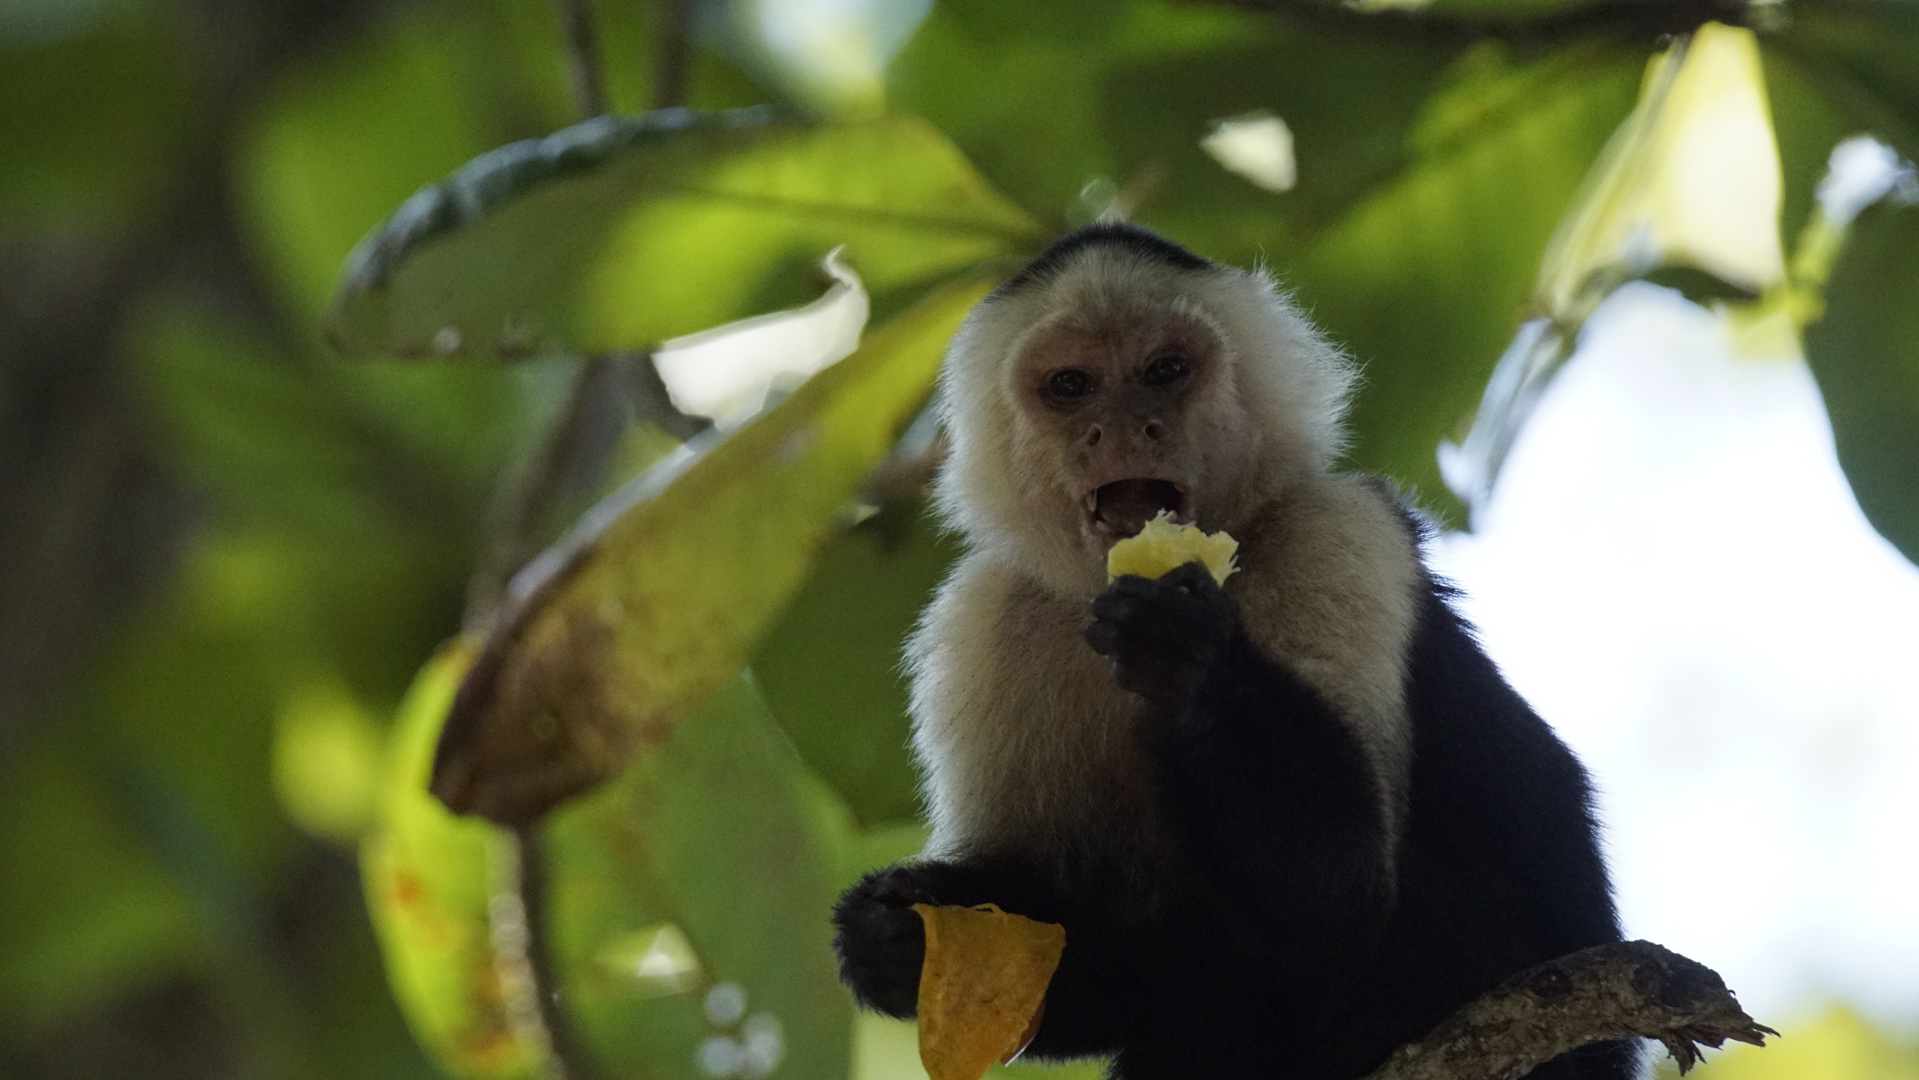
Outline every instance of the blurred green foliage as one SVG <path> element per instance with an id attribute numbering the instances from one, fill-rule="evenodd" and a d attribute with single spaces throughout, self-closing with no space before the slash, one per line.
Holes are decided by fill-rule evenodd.
<path id="1" fill-rule="evenodd" d="M 1821 1015 L 1802 1018 L 1798 1023 L 1781 1023 L 1781 1038 L 1761 1050 L 1740 1045 L 1708 1060 L 1694 1075 L 1699 1080 L 1913 1080 L 1919 1077 L 1919 1044 L 1887 1034 L 1850 1009 L 1838 1008 Z M 1661 1063 L 1655 1075 L 1661 1080 L 1671 1080 L 1679 1073 L 1669 1060 Z"/>
<path id="2" fill-rule="evenodd" d="M 1533 298 L 1545 251 L 1683 7 L 1566 0 L 1439 0 L 1422 12 L 1365 12 L 1315 0 L 1254 3 L 936 1 L 871 88 L 752 40 L 751 3 L 697 5 L 678 116 L 648 118 L 679 10 L 665 2 L 593 4 L 613 119 L 573 130 L 563 43 L 547 0 L 13 2 L 0 7 L 0 270 L 17 300 L 0 302 L 0 482 L 7 482 L 0 615 L 29 637 L 71 615 L 92 629 L 33 678 L 1 668 L 0 803 L 0 1076 L 536 1076 L 556 1052 L 611 1076 L 696 1077 L 720 1068 L 873 1080 L 913 1074 L 910 1028 L 854 1015 L 834 980 L 824 912 L 854 874 L 918 848 L 898 644 L 955 552 L 926 519 L 917 482 L 855 492 L 924 400 L 940 342 L 973 297 L 1057 232 L 1116 208 L 1221 261 L 1266 264 L 1367 367 L 1352 461 L 1410 484 L 1445 511 L 1433 447 L 1458 431 Z M 487 643 L 455 638 L 516 484 L 551 445 L 556 416 L 582 427 L 526 540 L 553 543 L 591 495 L 634 483 L 575 534 L 555 585 L 509 600 L 507 626 L 597 625 L 617 649 L 528 633 L 492 642 L 541 706 L 508 697 L 488 722 L 531 745 L 583 730 L 581 702 L 598 694 L 616 744 L 636 711 L 664 719 L 596 759 L 613 778 L 524 834 L 449 814 L 424 788 L 457 681 Z M 1911 557 L 1919 548 L 1919 211 L 1885 205 L 1860 217 L 1806 337 L 1848 473 L 1870 518 Z M 818 293 L 818 260 L 839 244 L 872 297 L 867 347 L 823 377 L 677 449 L 658 412 L 600 402 L 600 431 L 566 408 L 577 353 L 642 353 L 669 337 L 792 306 Z M 1919 4 L 1800 0 L 1781 24 L 1755 5 L 1790 239 L 1807 219 L 1832 145 L 1861 130 L 1919 158 Z M 1905 1076 L 1914 1057 L 1843 1012 L 1709 1067 L 1727 1078 Z M 1273 193 L 1223 168 L 1199 143 L 1214 122 L 1256 109 L 1284 118 L 1298 154 L 1297 186 Z M 463 354 L 469 361 L 345 362 L 324 343 L 331 336 L 361 355 Z M 363 237 L 380 247 L 338 283 Z M 118 547 L 80 542 L 111 521 Z"/>

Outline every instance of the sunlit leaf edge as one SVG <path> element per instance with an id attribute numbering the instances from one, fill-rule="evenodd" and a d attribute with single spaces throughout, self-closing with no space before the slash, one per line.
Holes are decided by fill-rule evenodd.
<path id="1" fill-rule="evenodd" d="M 715 112 L 670 107 L 634 117 L 601 115 L 546 136 L 507 144 L 473 159 L 444 180 L 418 190 L 358 244 L 347 258 L 330 323 L 337 323 L 344 306 L 357 295 L 384 286 L 399 263 L 419 247 L 473 223 L 541 182 L 600 167 L 618 153 L 649 142 L 697 132 L 732 132 L 796 122 L 795 115 L 770 105 Z"/>
<path id="2" fill-rule="evenodd" d="M 739 212 L 774 213 L 815 232 L 822 221 L 843 219 L 852 233 L 869 226 L 975 238 L 980 249 L 926 270 L 934 280 L 1038 245 L 1040 227 L 990 185 L 939 130 L 912 116 L 890 114 L 848 123 L 815 123 L 774 107 L 755 107 L 711 114 L 673 108 L 640 117 L 604 117 L 490 152 L 416 194 L 363 239 L 349 259 L 324 329 L 341 354 L 401 357 L 454 356 L 511 360 L 552 352 L 638 349 L 782 306 L 760 307 L 750 301 L 768 298 L 748 287 L 745 308 L 688 312 L 680 302 L 635 305 L 614 267 L 633 258 L 635 216 L 685 198 Z M 852 201 L 842 203 L 837 172 L 812 194 L 783 193 L 795 165 L 879 176 L 915 176 L 922 189 L 883 195 L 877 204 L 854 183 Z M 518 241 L 540 247 L 534 252 L 500 248 L 501 237 L 528 229 L 527 213 L 549 215 L 544 225 Z M 809 264 L 839 243 L 853 243 L 856 267 L 866 244 L 847 235 L 802 253 Z M 685 284 L 688 274 L 681 251 L 662 280 Z M 910 281 L 881 273 L 883 290 Z M 756 177 L 747 187 L 769 190 L 737 190 L 741 175 Z M 732 284 L 713 282 L 723 296 Z M 936 171 L 931 187 L 921 172 Z"/>
<path id="3" fill-rule="evenodd" d="M 660 465 L 602 503 L 565 539 L 524 573 L 484 652 L 460 686 L 435 756 L 432 790 L 454 809 L 507 824 L 532 820 L 618 771 L 654 721 L 634 723 L 633 713 L 659 714 L 690 709 L 747 661 L 755 645 L 820 554 L 842 501 L 854 494 L 859 477 L 877 461 L 930 388 L 944 344 L 966 312 L 991 288 L 991 281 L 970 275 L 939 289 L 871 335 L 854 354 L 810 380 L 784 402 L 709 446 Z M 843 467 L 855 440 L 861 468 L 844 471 L 845 487 L 829 499 L 815 491 L 805 499 L 808 519 L 784 532 L 781 549 L 804 551 L 797 566 L 769 572 L 777 581 L 760 581 L 755 602 L 713 589 L 698 624 L 723 623 L 718 613 L 745 607 L 754 630 L 728 645 L 723 658 L 692 673 L 668 663 L 650 665 L 646 677 L 667 686 L 663 700 L 641 701 L 647 694 L 622 694 L 617 712 L 562 721 L 550 700 L 543 707 L 562 729 L 520 742 L 529 755 L 493 765 L 485 778 L 475 759 L 489 739 L 506 739 L 503 697 L 552 675 L 519 655 L 557 632 L 554 613 L 588 578 L 605 571 L 602 556 L 626 531 L 641 535 L 715 504 L 727 476 L 750 473 L 749 464 L 778 461 L 802 434 L 834 429 L 854 403 L 846 399 L 847 388 L 875 379 L 895 384 L 884 392 L 894 401 L 867 432 L 841 433 L 827 448 Z M 609 658 L 547 656 L 572 671 Z M 590 597 L 568 606 L 584 617 L 599 619 L 601 605 Z"/>
<path id="4" fill-rule="evenodd" d="M 507 1021 L 499 984 L 492 975 L 493 953 L 488 913 L 491 850 L 503 835 L 485 823 L 454 818 L 424 790 L 430 754 L 457 685 L 473 660 L 477 643 L 461 637 L 447 643 L 425 663 L 400 704 L 391 736 L 377 827 L 361 841 L 360 864 L 365 903 L 377 938 L 390 990 L 416 1040 L 450 1074 L 468 1080 L 517 1080 L 537 1074 L 536 1054 L 518 1039 Z"/>

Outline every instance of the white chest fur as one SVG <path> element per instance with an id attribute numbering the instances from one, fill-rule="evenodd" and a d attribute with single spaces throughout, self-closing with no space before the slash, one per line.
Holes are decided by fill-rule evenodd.
<path id="1" fill-rule="evenodd" d="M 915 747 L 924 767 L 933 837 L 928 851 L 946 855 L 1016 850 L 1055 855 L 1091 845 L 1143 843 L 1151 816 L 1151 780 L 1135 732 L 1139 701 L 1114 685 L 1106 660 L 1093 652 L 1082 637 L 1086 605 L 1046 595 L 1037 586 L 978 554 L 963 560 L 934 601 L 909 646 Z"/>
<path id="2" fill-rule="evenodd" d="M 915 748 L 925 771 L 932 836 L 928 853 L 941 856 L 1017 851 L 1046 855 L 1115 852 L 1129 859 L 1151 859 L 1168 841 L 1157 820 L 1150 768 L 1137 736 L 1141 701 L 1116 687 L 1108 663 L 1083 640 L 1086 601 L 1058 597 L 984 551 L 963 558 L 930 607 L 908 647 Z M 1252 519 L 1241 550 L 1242 572 L 1228 584 L 1248 633 L 1260 648 L 1316 689 L 1351 726 L 1374 765 L 1389 833 L 1396 832 L 1410 759 L 1411 735 L 1404 704 L 1404 680 L 1420 579 L 1417 549 L 1388 494 L 1363 477 L 1327 476 L 1302 486 Z"/>

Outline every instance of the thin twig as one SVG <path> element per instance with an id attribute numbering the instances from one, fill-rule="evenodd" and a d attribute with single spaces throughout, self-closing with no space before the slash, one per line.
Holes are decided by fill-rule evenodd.
<path id="1" fill-rule="evenodd" d="M 636 419 L 653 425 L 669 435 L 683 442 L 712 426 L 712 421 L 706 417 L 684 413 L 674 404 L 659 372 L 652 353 L 648 351 L 615 352 L 611 357 L 622 387 L 630 403 Z"/>
<path id="2" fill-rule="evenodd" d="M 638 366 L 659 381 L 649 355 L 617 357 L 585 357 L 573 375 L 566 398 L 521 470 L 499 495 L 489 525 L 490 540 L 470 581 L 466 625 L 469 632 L 485 632 L 503 603 L 512 576 L 537 553 L 552 515 L 575 485 L 571 480 L 586 453 L 594 407 L 604 405 L 615 378 Z M 497 855 L 499 879 L 489 911 L 499 972 L 509 992 L 509 1016 L 522 1036 L 542 1055 L 541 1074 L 548 1080 L 590 1080 L 592 1060 L 578 1040 L 558 998 L 559 982 L 552 958 L 546 908 L 548 862 L 535 821 L 503 836 Z M 603 115 L 608 107 L 595 27 L 585 0 L 554 0 L 581 118 Z M 679 65 L 669 85 L 676 96 L 683 81 L 684 17 L 669 27 L 661 53 Z M 658 403 L 681 418 L 658 385 Z"/>
<path id="3" fill-rule="evenodd" d="M 658 9 L 657 48 L 655 56 L 653 105 L 656 109 L 685 105 L 689 66 L 689 40 L 688 29 L 692 0 L 659 0 Z"/>
<path id="4" fill-rule="evenodd" d="M 554 0 L 568 62 L 576 104 L 583 119 L 606 114 L 608 107 L 596 30 L 586 0 Z"/>
<path id="5" fill-rule="evenodd" d="M 541 550 L 550 517 L 568 490 L 567 477 L 574 469 L 584 437 L 584 420 L 595 405 L 610 363 L 602 356 L 582 360 L 568 389 L 567 398 L 547 426 L 542 439 L 514 479 L 499 492 L 489 517 L 489 540 L 469 581 L 465 626 L 469 633 L 485 633 L 503 601 L 512 576 Z"/>
<path id="6" fill-rule="evenodd" d="M 535 1074 L 542 1080 L 572 1080 L 572 1072 L 556 1052 L 541 1002 L 546 995 L 529 960 L 532 933 L 526 905 L 527 853 L 520 833 L 502 833 L 493 844 L 489 864 L 490 887 L 487 913 L 494 974 L 498 983 L 505 1024 L 515 1043 L 533 1059 Z"/>
<path id="7" fill-rule="evenodd" d="M 584 1050 L 569 1016 L 561 1007 L 557 974 L 552 953 L 547 900 L 549 892 L 546 873 L 549 862 L 538 821 L 513 831 L 520 852 L 518 890 L 527 932 L 524 959 L 533 986 L 538 989 L 537 1006 L 552 1059 L 565 1080 L 592 1080 L 591 1058 Z"/>

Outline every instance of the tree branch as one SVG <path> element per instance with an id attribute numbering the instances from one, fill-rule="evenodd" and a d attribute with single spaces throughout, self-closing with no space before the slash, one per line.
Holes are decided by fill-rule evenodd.
<path id="1" fill-rule="evenodd" d="M 1230 6 L 1282 16 L 1307 25 L 1377 36 L 1407 38 L 1462 45 L 1487 38 L 1525 44 L 1550 44 L 1587 36 L 1607 34 L 1638 39 L 1652 39 L 1689 32 L 1710 21 L 1772 30 L 1783 16 L 1778 4 L 1755 0 L 1603 0 L 1571 8 L 1532 14 L 1503 15 L 1422 8 L 1385 7 L 1372 9 L 1321 0 L 1225 0 Z"/>
<path id="2" fill-rule="evenodd" d="M 1525 970 L 1464 1007 L 1419 1042 L 1401 1048 L 1367 1080 L 1515 1080 L 1545 1061 L 1589 1043 L 1622 1038 L 1650 1038 L 1664 1043 L 1685 1073 L 1699 1060 L 1698 1045 L 1718 1047 L 1729 1039 L 1763 1047 L 1764 1036 L 1778 1033 L 1755 1022 L 1743 1011 L 1716 971 L 1648 941 L 1604 943 Z"/>

